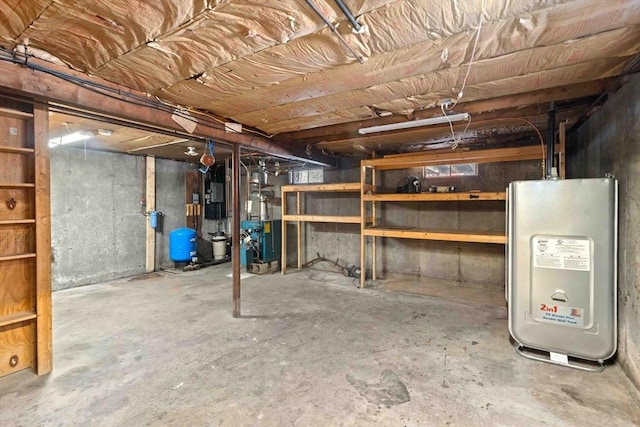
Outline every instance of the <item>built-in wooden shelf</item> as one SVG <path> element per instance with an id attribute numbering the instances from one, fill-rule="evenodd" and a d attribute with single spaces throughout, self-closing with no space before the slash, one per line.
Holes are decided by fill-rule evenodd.
<path id="1" fill-rule="evenodd" d="M 359 182 L 351 182 L 349 183 L 314 184 L 285 185 L 281 188 L 283 192 L 361 192 L 361 187 Z M 369 185 L 365 185 L 365 191 L 369 191 L 372 187 Z"/>
<path id="2" fill-rule="evenodd" d="M 19 254 L 4 256 L 0 256 L 0 262 L 3 261 L 19 260 L 20 259 L 34 258 L 36 257 L 36 253 L 22 253 L 24 254 Z"/>
<path id="3" fill-rule="evenodd" d="M 506 244 L 506 236 L 504 232 L 479 232 L 452 230 L 431 230 L 404 228 L 394 228 L 372 227 L 361 230 L 364 236 L 401 238 L 425 240 L 454 241 L 459 242 L 487 243 Z"/>
<path id="4" fill-rule="evenodd" d="M 16 219 L 14 220 L 0 220 L 0 225 L 7 225 L 26 224 L 35 224 L 35 219 Z"/>
<path id="5" fill-rule="evenodd" d="M 35 184 L 33 183 L 0 183 L 0 188 L 35 188 Z"/>
<path id="6" fill-rule="evenodd" d="M 31 320 L 36 319 L 37 316 L 35 312 L 31 311 L 23 311 L 25 312 L 20 312 L 8 315 L 0 316 L 0 327 L 11 325 Z"/>
<path id="7" fill-rule="evenodd" d="M 535 160 L 544 158 L 545 152 L 540 145 L 519 147 L 481 150 L 460 150 L 438 153 L 434 154 L 429 152 L 413 153 L 408 153 L 397 155 L 386 156 L 382 158 L 363 160 L 360 166 L 373 167 L 378 170 L 402 169 L 435 165 L 448 164 L 473 163 L 487 163 L 531 160 Z M 560 151 L 560 145 L 556 144 L 554 148 L 556 153 Z"/>
<path id="8" fill-rule="evenodd" d="M 0 115 L 7 117 L 17 118 L 22 119 L 30 119 L 34 117 L 32 113 L 29 113 L 11 109 L 0 107 Z"/>
<path id="9" fill-rule="evenodd" d="M 502 201 L 506 200 L 506 192 L 451 192 L 447 193 L 427 193 L 405 194 L 398 193 L 376 194 L 362 194 L 363 201 L 424 201 L 426 202 L 431 201 L 435 202 L 440 201 L 480 201 L 493 200 Z"/>
<path id="10" fill-rule="evenodd" d="M 302 269 L 302 235 L 303 231 L 302 224 L 306 222 L 325 223 L 360 224 L 364 221 L 368 224 L 373 222 L 373 218 L 363 218 L 362 214 L 356 215 L 327 215 L 307 214 L 303 213 L 302 202 L 307 193 L 354 193 L 354 198 L 358 196 L 358 202 L 360 202 L 359 197 L 362 191 L 370 192 L 374 187 L 365 183 L 364 187 L 358 182 L 347 182 L 345 183 L 313 184 L 285 185 L 281 187 L 282 195 L 282 218 L 283 222 L 282 231 L 282 264 L 281 268 L 282 274 L 286 274 L 287 264 L 287 256 L 286 252 L 287 244 L 287 221 L 294 222 L 297 229 L 297 259 L 298 269 Z M 294 214 L 287 213 L 287 195 L 291 193 L 295 194 L 296 198 L 296 210 Z"/>
<path id="11" fill-rule="evenodd" d="M 285 221 L 295 221 L 312 222 L 335 223 L 361 224 L 361 216 L 339 216 L 321 215 L 291 214 L 289 215 L 285 215 L 281 218 Z"/>
<path id="12" fill-rule="evenodd" d="M 30 154 L 35 152 L 36 151 L 32 148 L 17 147 L 3 146 L 0 145 L 0 152 L 10 153 L 23 154 Z"/>
<path id="13" fill-rule="evenodd" d="M 48 147 L 48 124 L 49 110 L 46 103 L 31 103 L 0 96 L 0 127 L 3 131 L 0 141 L 0 171 L 8 173 L 0 173 L 0 227 L 2 238 L 0 244 L 0 350 L 3 360 L 0 364 L 0 377 L 30 368 L 38 375 L 48 374 L 52 368 L 51 270 L 50 184 L 50 155 Z M 11 104 L 15 109 L 6 108 Z"/>

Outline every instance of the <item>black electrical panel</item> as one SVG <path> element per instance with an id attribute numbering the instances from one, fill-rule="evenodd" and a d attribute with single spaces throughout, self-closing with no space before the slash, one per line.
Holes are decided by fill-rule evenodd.
<path id="1" fill-rule="evenodd" d="M 219 165 L 209 170 L 209 171 L 205 177 L 205 191 L 204 195 L 205 213 L 204 211 L 205 218 L 213 220 L 226 218 L 225 181 L 225 170 L 224 165 Z"/>

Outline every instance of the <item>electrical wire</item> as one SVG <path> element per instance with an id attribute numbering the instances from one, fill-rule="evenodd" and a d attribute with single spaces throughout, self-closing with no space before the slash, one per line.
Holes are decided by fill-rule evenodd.
<path id="1" fill-rule="evenodd" d="M 470 71 L 472 65 L 474 61 L 477 45 L 483 22 L 482 15 L 482 10 L 484 10 L 484 0 L 483 0 L 481 7 L 480 21 L 478 26 L 470 60 L 467 69 L 461 88 L 457 95 L 456 99 L 448 109 L 450 110 L 454 108 L 463 96 L 467 81 Z"/>
<path id="2" fill-rule="evenodd" d="M 509 118 L 507 119 L 492 119 L 483 121 L 483 123 L 490 122 L 503 122 L 506 120 L 510 120 L 521 121 L 526 123 L 534 129 L 538 136 L 540 141 L 542 153 L 542 176 L 544 180 L 545 174 L 546 153 L 545 148 L 544 139 L 540 131 L 535 124 L 528 120 L 523 118 Z"/>
<path id="3" fill-rule="evenodd" d="M 452 150 L 454 150 L 458 147 L 460 142 L 461 142 L 461 136 L 460 138 L 456 138 L 455 136 L 452 122 L 446 112 L 444 106 L 444 104 L 440 104 L 441 110 L 449 125 L 453 141 L 452 148 Z M 471 117 L 470 114 L 465 128 L 460 135 L 464 135 L 468 129 L 470 125 L 471 121 Z"/>

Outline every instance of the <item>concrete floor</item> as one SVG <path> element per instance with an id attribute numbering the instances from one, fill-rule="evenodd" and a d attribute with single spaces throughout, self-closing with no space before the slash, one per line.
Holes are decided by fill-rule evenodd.
<path id="1" fill-rule="evenodd" d="M 509 341 L 505 308 L 491 304 L 471 303 L 388 291 L 381 288 L 358 290 L 343 276 L 311 270 L 243 279 L 243 319 L 230 317 L 231 293 L 230 264 L 226 264 L 193 272 L 152 274 L 135 280 L 121 280 L 54 293 L 54 373 L 40 378 L 26 370 L 0 379 L 0 426 L 67 425 L 289 426 L 370 425 L 416 426 L 433 425 L 619 426 L 640 424 L 640 395 L 615 363 L 598 375 L 523 359 L 515 354 Z"/>

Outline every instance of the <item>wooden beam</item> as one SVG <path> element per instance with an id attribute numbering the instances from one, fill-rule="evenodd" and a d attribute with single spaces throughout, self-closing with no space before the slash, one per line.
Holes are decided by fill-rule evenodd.
<path id="1" fill-rule="evenodd" d="M 282 219 L 282 246 L 281 253 L 282 259 L 281 272 L 283 275 L 286 274 L 287 264 L 287 224 L 285 219 L 288 214 L 287 211 L 287 194 L 284 189 L 284 185 L 281 189 L 281 196 L 282 204 L 281 209 Z"/>
<path id="2" fill-rule="evenodd" d="M 485 100 L 459 103 L 456 107 L 456 111 L 473 113 L 490 112 L 540 104 L 546 105 L 552 101 L 559 101 L 596 96 L 605 91 L 617 78 L 612 77 L 587 82 L 556 87 L 535 91 L 498 97 Z M 399 121 L 397 116 L 323 127 L 279 134 L 274 139 L 283 144 L 291 143 L 307 144 L 334 139 L 340 139 L 347 135 L 352 136 L 358 136 L 358 129 L 365 126 L 373 126 L 393 123 Z M 422 119 L 441 116 L 442 112 L 435 108 L 415 113 L 413 119 Z"/>
<path id="3" fill-rule="evenodd" d="M 414 229 L 410 230 L 406 229 L 380 228 L 368 228 L 362 231 L 367 236 L 402 238 L 425 240 L 434 240 L 460 242 L 485 243 L 506 244 L 506 237 L 504 232 L 481 232 L 459 231 L 435 231 Z"/>
<path id="4" fill-rule="evenodd" d="M 310 159 L 303 150 L 287 149 L 258 134 L 225 132 L 223 124 L 212 124 L 212 119 L 204 120 L 204 116 L 192 115 L 197 122 L 194 131 L 188 132 L 173 119 L 173 111 L 166 111 L 155 108 L 152 104 L 146 105 L 140 102 L 139 98 L 148 98 L 146 94 L 94 77 L 63 67 L 33 58 L 29 62 L 31 69 L 19 64 L 0 61 L 0 74 L 2 78 L 0 88 L 48 101 L 118 119 L 133 124 L 139 123 L 157 128 L 162 131 L 170 131 L 199 138 L 209 138 L 235 145 L 239 144 L 254 150 L 293 160 L 304 161 L 325 166 L 333 165 L 334 160 L 319 153 L 314 153 L 314 158 Z M 80 86 L 50 74 L 44 71 L 49 70 L 92 82 L 92 87 L 98 85 L 106 88 L 110 91 L 108 96 L 90 89 L 86 86 Z"/>
<path id="5" fill-rule="evenodd" d="M 408 144 L 426 142 L 433 138 L 440 137 L 450 140 L 450 129 L 448 124 L 442 124 L 374 134 L 370 135 L 349 135 L 342 139 L 324 140 L 316 144 L 318 148 L 334 151 L 340 151 L 358 146 L 366 149 L 373 147 L 384 150 L 400 144 Z M 534 124 L 541 130 L 546 129 L 547 124 L 546 111 L 549 106 L 541 104 L 520 109 L 505 110 L 473 115 L 467 131 L 487 129 L 491 130 L 497 127 L 503 127 L 512 126 L 527 127 L 534 133 L 533 128 L 522 119 Z M 586 102 L 583 104 L 575 105 L 568 109 L 561 110 L 556 114 L 559 120 L 575 119 L 590 104 Z M 453 123 L 455 133 L 463 131 L 467 125 L 463 122 Z"/>
<path id="6" fill-rule="evenodd" d="M 427 193 L 405 194 L 394 193 L 382 194 L 363 194 L 362 196 L 365 201 L 388 201 L 392 202 L 411 201 L 430 201 L 434 202 L 443 201 L 483 201 L 492 200 L 502 201 L 506 200 L 506 192 L 451 192 L 449 193 Z"/>
<path id="7" fill-rule="evenodd" d="M 283 220 L 288 221 L 314 222 L 335 223 L 345 223 L 360 224 L 360 216 L 344 216 L 322 215 L 318 215 L 302 214 L 298 215 L 294 214 L 290 214 L 282 217 Z"/>
<path id="8" fill-rule="evenodd" d="M 286 185 L 282 186 L 282 191 L 285 192 L 360 192 L 360 182 L 354 182 L 352 183 L 341 183 L 319 184 Z"/>
<path id="9" fill-rule="evenodd" d="M 36 374 L 41 375 L 51 372 L 53 365 L 52 342 L 52 320 L 51 281 L 51 235 L 50 190 L 50 159 L 48 143 L 48 109 L 46 105 L 35 104 L 33 121 L 34 131 L 35 166 L 35 208 L 36 230 L 36 293 L 35 297 L 36 313 L 36 345 L 37 349 L 36 360 Z"/>
<path id="10" fill-rule="evenodd" d="M 559 143 L 560 147 L 559 152 L 559 174 L 562 179 L 566 179 L 566 121 L 561 121 L 559 127 Z"/>
<path id="11" fill-rule="evenodd" d="M 151 211 L 155 211 L 156 201 L 156 197 L 155 192 L 156 188 L 155 181 L 155 157 L 151 156 L 146 156 L 146 205 L 147 213 Z M 151 217 L 147 215 L 145 263 L 145 269 L 147 273 L 153 272 L 155 269 L 155 236 L 156 230 L 150 226 Z"/>
<path id="12" fill-rule="evenodd" d="M 388 158 L 384 158 L 365 160 L 360 161 L 362 166 L 374 168 L 379 170 L 417 167 L 440 164 L 480 163 L 513 161 L 534 160 L 543 158 L 545 154 L 543 148 L 537 145 L 521 147 L 483 150 L 453 151 L 446 153 L 432 154 L 428 152 L 414 153 L 409 153 L 404 156 L 395 156 Z M 556 144 L 555 151 L 559 150 L 559 146 Z"/>
<path id="13" fill-rule="evenodd" d="M 302 223 L 297 221 L 296 227 L 297 237 L 296 235 L 297 241 L 297 268 L 300 269 L 302 268 Z M 296 196 L 296 214 L 300 216 L 302 211 L 301 208 L 301 193 L 297 191 Z"/>

